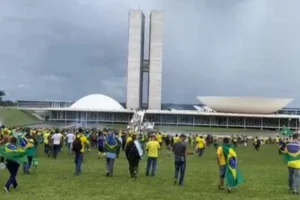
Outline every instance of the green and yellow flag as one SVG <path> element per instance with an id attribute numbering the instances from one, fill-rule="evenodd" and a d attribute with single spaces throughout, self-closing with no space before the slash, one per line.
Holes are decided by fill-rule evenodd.
<path id="1" fill-rule="evenodd" d="M 283 126 L 281 130 L 281 134 L 284 136 L 292 136 L 293 134 L 293 133 L 290 129 L 285 126 Z"/>
<path id="2" fill-rule="evenodd" d="M 225 181 L 227 186 L 231 187 L 235 187 L 244 182 L 243 176 L 238 168 L 238 165 L 237 156 L 236 152 L 231 144 L 224 144 L 223 143 L 222 148 L 226 162 L 226 168 Z"/>
<path id="3" fill-rule="evenodd" d="M 28 159 L 25 150 L 17 147 L 17 146 L 9 144 L 4 145 L 0 146 L 0 156 L 1 156 L 8 160 L 14 161 L 20 163 L 24 163 L 28 162 Z"/>

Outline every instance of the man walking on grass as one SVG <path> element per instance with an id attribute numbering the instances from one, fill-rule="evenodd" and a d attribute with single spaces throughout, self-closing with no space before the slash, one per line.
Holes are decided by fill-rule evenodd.
<path id="1" fill-rule="evenodd" d="M 146 150 L 148 153 L 147 165 L 146 170 L 146 176 L 149 176 L 150 170 L 151 167 L 151 176 L 155 176 L 156 169 L 158 156 L 158 151 L 161 147 L 158 141 L 156 141 L 156 139 L 155 135 L 151 135 L 151 139 L 146 145 Z"/>
<path id="2" fill-rule="evenodd" d="M 243 178 L 241 173 L 238 168 L 237 154 L 236 153 L 233 147 L 234 146 L 229 143 L 229 138 L 225 137 L 223 140 L 223 145 L 217 148 L 217 160 L 220 171 L 220 180 L 219 189 L 224 190 L 224 181 L 228 187 L 228 193 L 230 193 L 232 188 L 237 186 L 243 182 Z"/>
<path id="3" fill-rule="evenodd" d="M 179 142 L 174 143 L 173 148 L 174 157 L 175 163 L 174 161 L 175 167 L 175 177 L 174 184 L 178 184 L 177 183 L 181 186 L 183 185 L 184 178 L 186 167 L 186 160 L 187 148 L 185 143 L 184 142 L 186 138 L 186 136 L 182 134 L 181 134 L 179 138 Z M 178 179 L 179 177 L 179 181 L 178 183 Z"/>
<path id="4" fill-rule="evenodd" d="M 72 145 L 73 150 L 75 154 L 75 162 L 74 160 L 75 166 L 75 176 L 77 176 L 81 174 L 81 166 L 84 160 L 84 157 L 85 147 L 89 147 L 89 143 L 86 137 L 83 133 L 83 130 L 80 128 L 79 127 L 79 131 Z"/>
<path id="5" fill-rule="evenodd" d="M 288 180 L 290 190 L 293 191 L 293 194 L 299 194 L 300 171 L 300 144 L 298 140 L 298 134 L 295 134 L 292 136 L 293 140 L 287 144 L 283 153 L 284 153 L 284 158 L 288 166 L 289 175 Z"/>

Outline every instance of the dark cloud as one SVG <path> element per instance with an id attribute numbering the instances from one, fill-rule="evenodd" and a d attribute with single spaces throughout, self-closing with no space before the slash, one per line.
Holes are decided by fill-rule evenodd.
<path id="1" fill-rule="evenodd" d="M 148 15 L 151 9 L 165 10 L 164 58 L 163 69 L 163 102 L 197 103 L 196 96 L 213 95 L 227 95 L 290 97 L 295 98 L 294 105 L 300 106 L 300 97 L 297 87 L 300 83 L 298 78 L 300 58 L 298 55 L 300 43 L 300 14 L 298 10 L 300 4 L 299 0 L 291 0 L 287 2 L 279 0 L 270 1 L 266 0 L 202 0 L 187 0 L 183 1 L 167 0 L 105 0 L 101 1 L 91 0 L 0 0 L 0 74 L 1 86 L 8 94 L 8 98 L 17 99 L 49 99 L 74 100 L 91 93 L 102 93 L 110 96 L 120 101 L 125 101 L 126 87 L 126 79 L 128 27 L 128 10 L 140 7 Z"/>

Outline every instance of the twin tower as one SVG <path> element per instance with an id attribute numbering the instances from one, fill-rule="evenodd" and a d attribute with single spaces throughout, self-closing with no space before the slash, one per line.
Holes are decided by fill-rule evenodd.
<path id="1" fill-rule="evenodd" d="M 163 12 L 157 11 L 152 11 L 150 15 L 149 40 L 149 47 L 148 56 L 145 56 L 144 52 L 145 40 L 145 16 L 141 10 L 134 10 L 129 13 L 129 32 L 128 55 L 127 84 L 127 96 L 126 105 L 127 109 L 138 109 L 142 107 L 143 91 L 143 82 L 144 73 L 147 73 L 148 77 L 148 109 L 153 110 L 160 110 L 162 101 L 162 66 L 163 44 Z"/>

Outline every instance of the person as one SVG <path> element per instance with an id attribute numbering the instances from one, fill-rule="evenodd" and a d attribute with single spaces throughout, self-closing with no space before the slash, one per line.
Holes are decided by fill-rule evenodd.
<path id="1" fill-rule="evenodd" d="M 44 148 L 44 152 L 47 156 L 49 151 L 48 138 L 50 134 L 48 131 L 44 131 L 43 136 Z"/>
<path id="2" fill-rule="evenodd" d="M 84 158 L 85 146 L 89 147 L 89 143 L 86 137 L 83 133 L 83 132 L 82 128 L 79 128 L 78 132 L 74 141 L 72 145 L 73 146 L 73 150 L 75 153 L 75 161 L 74 159 L 75 167 L 75 176 L 76 176 L 80 175 L 82 171 L 81 170 L 81 166 L 83 162 Z"/>
<path id="3" fill-rule="evenodd" d="M 235 135 L 233 135 L 232 138 L 232 142 L 234 147 L 237 148 L 238 140 L 237 136 Z"/>
<path id="4" fill-rule="evenodd" d="M 187 148 L 185 143 L 186 136 L 183 134 L 182 133 L 179 137 L 179 141 L 173 144 L 174 161 L 175 167 L 175 177 L 174 184 L 177 184 L 177 181 L 181 187 L 183 184 L 186 168 L 186 162 Z M 179 178 L 179 183 L 178 180 L 178 176 Z"/>
<path id="5" fill-rule="evenodd" d="M 161 147 L 158 141 L 156 141 L 155 135 L 151 135 L 151 139 L 146 145 L 146 151 L 148 152 L 148 156 L 146 170 L 146 176 L 149 176 L 150 168 L 151 170 L 151 176 L 155 176 L 156 169 L 158 156 L 158 151 Z"/>
<path id="6" fill-rule="evenodd" d="M 293 134 L 292 139 L 292 141 L 288 143 L 287 144 L 283 153 L 284 154 L 284 158 L 288 166 L 288 182 L 290 190 L 293 191 L 294 194 L 299 194 L 300 174 L 300 144 L 298 140 L 298 134 Z"/>
<path id="7" fill-rule="evenodd" d="M 117 158 L 120 151 L 120 145 L 121 145 L 116 138 L 114 133 L 110 132 L 107 136 L 107 140 L 104 143 L 104 150 L 106 158 L 106 176 L 109 177 L 109 176 L 111 177 L 113 176 L 113 172 L 115 160 Z"/>
<path id="8" fill-rule="evenodd" d="M 54 136 L 53 134 L 51 138 L 53 141 L 53 155 L 54 159 L 57 159 L 57 156 L 61 149 L 61 142 L 62 138 L 61 134 L 60 134 L 58 129 L 56 129 L 55 132 Z"/>
<path id="9" fill-rule="evenodd" d="M 36 148 L 34 144 L 34 140 L 32 139 L 28 139 L 27 142 L 26 149 L 25 151 L 27 156 L 28 162 L 23 164 L 23 170 L 24 174 L 30 174 L 29 171 L 30 168 L 32 164 L 33 159 L 36 155 Z"/>
<path id="10" fill-rule="evenodd" d="M 97 144 L 98 148 L 98 158 L 102 157 L 102 156 L 106 154 L 104 154 L 104 150 L 105 138 L 103 132 L 99 132 L 98 135 L 97 140 L 98 146 Z"/>
<path id="11" fill-rule="evenodd" d="M 234 149 L 232 143 L 231 145 L 228 137 L 224 137 L 223 140 L 223 145 L 217 148 L 217 160 L 220 173 L 220 178 L 219 189 L 224 190 L 224 184 L 225 180 L 228 187 L 228 193 L 230 193 L 232 188 L 242 183 L 243 182 L 243 178 L 241 173 L 238 168 L 237 161 L 237 155 Z"/>
<path id="12" fill-rule="evenodd" d="M 254 139 L 254 142 L 253 143 L 256 151 L 258 151 L 260 147 L 260 139 L 258 139 L 257 135 Z"/>
<path id="13" fill-rule="evenodd" d="M 19 161 L 21 162 L 21 158 L 26 158 L 25 159 L 25 162 L 27 159 L 25 151 L 26 150 L 17 147 L 17 141 L 16 137 L 11 137 L 9 142 L 5 145 L 4 149 L 1 149 L 2 153 L 1 152 L 2 156 L 4 154 L 7 156 L 3 156 L 6 158 L 6 166 L 10 174 L 9 178 L 6 183 L 4 187 L 5 192 L 9 192 L 11 184 L 15 190 L 18 186 L 17 180 L 16 179 L 19 167 L 20 166 Z M 17 159 L 16 156 L 15 158 L 16 154 L 18 154 Z M 9 155 L 12 153 L 13 153 L 13 155 Z M 23 160 L 24 163 L 24 159 Z"/>
<path id="14" fill-rule="evenodd" d="M 68 153 L 70 156 L 72 153 L 72 145 L 74 141 L 75 137 L 75 136 L 72 132 L 68 132 L 67 136 L 66 134 L 67 139 L 67 143 Z"/>
<path id="15" fill-rule="evenodd" d="M 2 132 L 1 136 L 0 145 L 3 145 L 8 143 L 10 139 L 9 134 L 10 133 L 6 130 L 4 124 L 2 127 Z M 5 168 L 5 165 L 4 161 L 5 163 L 5 158 L 1 156 L 0 157 L 0 168 L 3 169 Z"/>
<path id="16" fill-rule="evenodd" d="M 162 147 L 162 143 L 163 137 L 160 132 L 156 135 L 156 140 L 159 144 L 161 148 Z M 151 137 L 151 139 L 152 139 L 152 138 Z"/>
<path id="17" fill-rule="evenodd" d="M 144 151 L 145 145 L 145 137 L 143 133 L 140 133 L 138 139 L 139 142 L 141 146 L 143 151 Z"/>
<path id="18" fill-rule="evenodd" d="M 205 146 L 205 139 L 204 141 L 203 136 L 200 136 L 197 141 L 197 152 L 199 157 L 203 157 L 202 156 L 204 152 Z"/>
<path id="19" fill-rule="evenodd" d="M 217 149 L 217 160 L 219 168 L 220 174 L 220 178 L 219 189 L 223 190 L 224 188 L 224 181 L 226 170 L 226 161 L 223 153 L 222 146 L 219 146 Z M 224 139 L 223 137 L 223 144 L 228 144 L 229 142 L 229 138 L 225 137 Z"/>
<path id="20" fill-rule="evenodd" d="M 139 163 L 140 159 L 141 160 L 143 153 L 139 143 L 136 139 L 136 135 L 134 133 L 131 137 L 131 141 L 129 141 L 126 145 L 125 150 L 125 154 L 129 164 L 129 170 L 131 178 L 135 180 L 137 178 Z"/>

